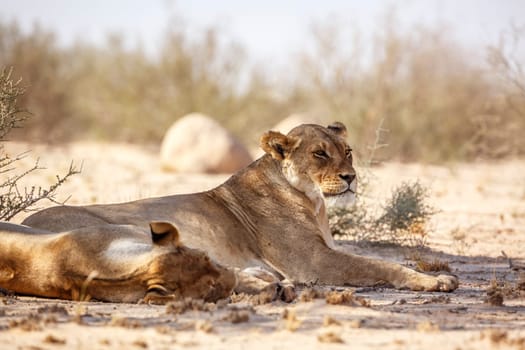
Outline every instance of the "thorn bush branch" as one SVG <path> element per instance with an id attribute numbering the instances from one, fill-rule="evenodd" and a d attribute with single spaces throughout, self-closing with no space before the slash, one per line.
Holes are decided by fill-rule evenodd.
<path id="1" fill-rule="evenodd" d="M 9 221 L 20 212 L 32 210 L 30 208 L 38 202 L 45 199 L 58 204 L 63 204 L 56 201 L 55 196 L 57 189 L 71 176 L 80 172 L 72 162 L 65 176 L 56 175 L 56 182 L 47 188 L 35 186 L 21 190 L 18 184 L 20 180 L 35 171 L 41 170 L 38 159 L 32 167 L 19 173 L 14 173 L 16 167 L 16 163 L 26 156 L 27 152 L 11 157 L 6 153 L 3 144 L 0 144 L 0 174 L 7 175 L 7 178 L 0 183 L 0 220 L 4 220 Z M 12 74 L 12 69 L 4 70 L 0 73 L 0 141 L 5 141 L 5 138 L 12 129 L 22 127 L 22 123 L 31 115 L 26 111 L 17 107 L 17 98 L 24 94 L 25 90 L 20 84 L 21 80 L 14 81 L 11 76 Z"/>

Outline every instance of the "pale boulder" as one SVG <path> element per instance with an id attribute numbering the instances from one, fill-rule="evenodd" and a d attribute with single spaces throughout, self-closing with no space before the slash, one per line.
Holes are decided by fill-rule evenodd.
<path id="1" fill-rule="evenodd" d="M 252 159 L 245 146 L 217 122 L 211 118 L 201 114 L 194 113 L 185 116 L 174 123 L 165 134 L 161 147 L 161 165 L 164 170 L 186 173 L 233 173 L 251 163 Z"/>

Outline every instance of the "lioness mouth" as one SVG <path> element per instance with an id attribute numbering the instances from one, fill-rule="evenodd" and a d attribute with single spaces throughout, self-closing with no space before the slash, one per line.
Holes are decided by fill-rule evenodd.
<path id="1" fill-rule="evenodd" d="M 349 194 L 349 193 L 354 194 L 356 192 L 349 187 L 345 190 L 345 191 L 337 193 L 324 193 L 323 191 L 323 195 L 326 197 L 334 197 L 343 196 Z"/>

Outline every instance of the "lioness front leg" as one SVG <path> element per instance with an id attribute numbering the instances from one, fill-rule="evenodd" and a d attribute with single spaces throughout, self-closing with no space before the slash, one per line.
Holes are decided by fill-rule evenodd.
<path id="1" fill-rule="evenodd" d="M 314 247 L 308 248 L 309 264 L 303 264 L 296 266 L 290 266 L 286 267 L 288 274 L 284 273 L 290 280 L 301 282 L 317 282 L 322 284 L 337 285 L 368 286 L 373 286 L 385 282 L 399 289 L 408 289 L 416 291 L 438 291 L 449 292 L 455 290 L 458 286 L 458 281 L 455 276 L 445 275 L 433 276 L 421 273 L 396 263 L 343 253 L 329 248 L 323 244 L 315 242 Z"/>

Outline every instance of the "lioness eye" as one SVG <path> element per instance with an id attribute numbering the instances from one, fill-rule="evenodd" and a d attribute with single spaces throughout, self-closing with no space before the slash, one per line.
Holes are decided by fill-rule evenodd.
<path id="1" fill-rule="evenodd" d="M 313 151 L 314 156 L 318 158 L 324 159 L 328 159 L 329 157 L 327 153 L 323 150 L 319 150 L 314 152 Z"/>
<path id="2" fill-rule="evenodd" d="M 352 149 L 351 148 L 347 148 L 345 151 L 345 154 L 347 158 L 350 156 L 351 156 Z"/>

